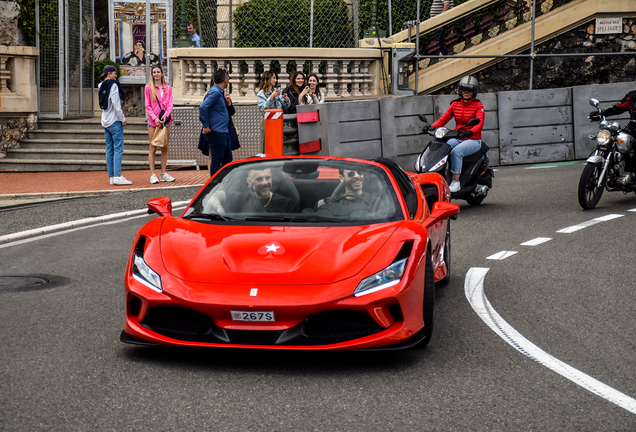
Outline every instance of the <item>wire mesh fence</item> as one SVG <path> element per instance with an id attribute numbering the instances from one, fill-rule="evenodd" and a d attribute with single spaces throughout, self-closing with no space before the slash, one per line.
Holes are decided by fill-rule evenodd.
<path id="1" fill-rule="evenodd" d="M 61 112 L 61 106 L 60 59 L 59 50 L 60 36 L 59 31 L 61 18 L 57 0 L 39 0 L 38 6 L 39 26 L 39 30 L 38 34 L 40 54 L 39 58 L 40 102 L 40 116 L 60 116 Z"/>
<path id="2" fill-rule="evenodd" d="M 37 4 L 39 30 L 36 39 L 40 49 L 39 64 L 39 112 L 42 117 L 93 116 L 93 25 L 94 17 L 92 0 L 71 0 L 61 3 L 56 0 L 40 0 Z"/>
<path id="3" fill-rule="evenodd" d="M 181 33 L 181 2 L 186 1 L 187 19 L 196 26 L 204 47 L 290 47 L 349 48 L 358 46 L 358 41 L 363 38 L 366 31 L 380 30 L 390 35 L 406 28 L 406 23 L 413 23 L 417 18 L 417 2 L 412 0 L 380 0 L 375 18 L 377 29 L 373 19 L 373 0 L 175 0 L 174 7 L 174 34 L 177 38 Z M 424 21 L 429 18 L 433 0 L 421 0 L 419 21 Z M 455 7 L 468 0 L 454 0 Z"/>

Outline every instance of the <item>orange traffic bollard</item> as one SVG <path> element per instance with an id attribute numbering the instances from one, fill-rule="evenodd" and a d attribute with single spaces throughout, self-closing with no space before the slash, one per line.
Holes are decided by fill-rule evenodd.
<path id="1" fill-rule="evenodd" d="M 264 153 L 268 156 L 274 157 L 283 156 L 283 109 L 267 109 L 264 113 Z"/>

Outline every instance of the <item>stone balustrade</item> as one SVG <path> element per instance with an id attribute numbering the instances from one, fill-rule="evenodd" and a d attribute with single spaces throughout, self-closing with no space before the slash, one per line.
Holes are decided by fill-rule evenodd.
<path id="1" fill-rule="evenodd" d="M 302 70 L 305 65 L 309 65 L 309 74 L 316 73 L 320 79 L 321 87 L 327 100 L 351 99 L 381 94 L 382 59 L 381 50 L 373 48 L 177 48 L 168 51 L 171 62 L 173 88 L 173 96 L 177 105 L 199 104 L 210 87 L 214 72 L 219 68 L 225 68 L 230 74 L 230 93 L 234 101 L 255 103 L 260 77 L 259 68 L 266 71 L 280 66 L 279 83 L 284 88 L 288 84 L 291 73 Z"/>
<path id="2" fill-rule="evenodd" d="M 37 87 L 36 78 L 36 59 L 39 53 L 38 49 L 34 47 L 22 46 L 8 46 L 0 45 L 0 113 L 30 113 L 38 111 Z"/>

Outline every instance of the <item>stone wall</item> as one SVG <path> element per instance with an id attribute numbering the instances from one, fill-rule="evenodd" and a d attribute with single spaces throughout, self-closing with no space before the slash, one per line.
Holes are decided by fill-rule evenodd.
<path id="1" fill-rule="evenodd" d="M 604 56 L 558 57 L 534 58 L 533 89 L 561 88 L 582 85 L 616 83 L 636 80 L 636 53 L 634 55 Z M 623 34 L 594 35 L 594 20 L 534 47 L 535 53 L 540 54 L 590 52 L 615 52 L 636 51 L 636 18 L 623 18 Z M 480 80 L 481 92 L 490 93 L 502 91 L 529 90 L 529 59 L 506 59 L 474 75 Z M 434 94 L 447 94 L 456 92 L 456 83 L 442 89 Z M 528 49 L 520 54 L 530 54 Z"/>
<path id="2" fill-rule="evenodd" d="M 0 117 L 0 158 L 5 157 L 7 149 L 19 147 L 18 141 L 26 137 L 27 131 L 37 129 L 37 116 L 35 113 L 31 113 L 22 117 Z"/>
<path id="3" fill-rule="evenodd" d="M 126 117 L 145 117 L 145 108 L 143 102 L 143 97 L 144 85 L 122 85 L 122 87 L 126 93 L 126 98 L 122 102 L 122 109 Z M 99 110 L 95 112 L 101 114 Z"/>
<path id="4" fill-rule="evenodd" d="M 20 7 L 15 1 L 0 1 L 0 45 L 15 46 L 22 45 L 26 45 L 26 39 L 18 26 L 18 20 L 20 12 Z"/>

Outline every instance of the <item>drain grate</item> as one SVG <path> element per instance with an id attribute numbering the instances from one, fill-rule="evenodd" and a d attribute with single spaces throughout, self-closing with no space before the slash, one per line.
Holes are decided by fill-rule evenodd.
<path id="1" fill-rule="evenodd" d="M 36 290 L 55 287 L 65 283 L 68 279 L 57 276 L 41 275 L 26 275 L 24 276 L 0 276 L 0 292 L 13 291 L 19 291 Z"/>

